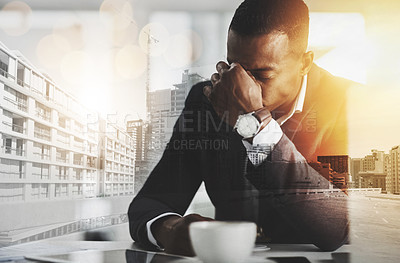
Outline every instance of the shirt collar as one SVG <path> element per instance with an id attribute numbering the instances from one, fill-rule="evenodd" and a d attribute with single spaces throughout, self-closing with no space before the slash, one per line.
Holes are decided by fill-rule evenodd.
<path id="1" fill-rule="evenodd" d="M 284 115 L 278 119 L 276 121 L 281 125 L 283 125 L 286 121 L 292 117 L 294 113 L 298 113 L 302 112 L 304 104 L 307 86 L 307 75 L 305 75 L 302 80 L 300 91 L 295 101 L 291 110 L 288 114 Z"/>

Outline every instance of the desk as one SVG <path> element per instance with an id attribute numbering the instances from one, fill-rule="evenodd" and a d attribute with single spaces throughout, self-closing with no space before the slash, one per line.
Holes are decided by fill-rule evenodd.
<path id="1" fill-rule="evenodd" d="M 346 245 L 334 252 L 320 252 L 315 246 L 306 244 L 269 244 L 270 250 L 253 252 L 252 258 L 245 263 L 259 263 L 263 262 L 267 263 L 271 262 L 284 263 L 325 263 L 370 262 L 397 262 L 395 261 L 385 261 L 380 258 L 373 258 L 374 255 L 369 255 L 360 253 L 356 253 L 351 245 Z M 30 243 L 29 246 L 25 245 L 26 251 L 25 255 L 51 254 L 80 253 L 86 250 L 90 250 L 105 251 L 121 249 L 141 249 L 134 242 L 130 241 L 43 241 Z M 163 262 L 199 263 L 200 261 L 195 258 L 188 258 L 180 260 L 162 261 Z M 102 261 L 106 263 L 110 262 L 114 263 L 125 262 L 125 254 L 123 253 L 118 256 L 119 260 L 115 261 Z M 25 260 L 21 257 L 16 257 L 14 263 L 31 263 L 36 261 Z M 148 263 L 161 262 L 148 257 L 148 260 L 138 261 L 134 261 L 134 263 Z M 34 251 L 39 251 L 39 253 L 31 253 Z M 270 258 L 278 258 L 278 260 L 273 260 Z M 45 252 L 42 250 L 46 248 Z M 133 263 L 130 261 L 126 263 Z"/>
<path id="2" fill-rule="evenodd" d="M 256 260 L 253 262 L 277 262 L 267 260 L 268 257 L 303 257 L 312 263 L 332 263 L 336 262 L 345 263 L 349 262 L 354 263 L 367 263 L 371 262 L 388 263 L 398 263 L 400 258 L 398 243 L 383 239 L 378 242 L 366 242 L 364 237 L 360 243 L 360 239 L 354 239 L 351 245 L 345 245 L 333 252 L 322 252 L 313 245 L 287 244 L 267 244 L 271 249 L 268 251 L 254 252 L 253 256 Z M 91 250 L 98 250 L 100 251 L 122 249 L 136 249 L 140 248 L 130 239 L 128 228 L 128 224 L 119 225 L 106 228 L 102 231 L 106 231 L 113 241 L 83 241 L 83 234 L 82 232 L 69 235 L 27 243 L 13 246 L 0 248 L 0 263 L 2 257 L 7 256 L 15 259 L 15 262 L 33 262 L 24 260 L 23 255 L 33 255 L 66 254 L 74 251 Z M 199 261 L 192 258 L 184 262 L 198 263 Z M 283 261 L 289 263 L 297 263 L 302 261 Z"/>

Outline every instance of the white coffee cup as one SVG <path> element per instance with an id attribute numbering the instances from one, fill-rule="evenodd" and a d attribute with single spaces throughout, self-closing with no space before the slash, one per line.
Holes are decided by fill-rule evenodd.
<path id="1" fill-rule="evenodd" d="M 190 224 L 189 228 L 190 238 L 195 252 L 198 258 L 205 263 L 238 263 L 242 262 L 251 255 L 256 240 L 257 228 L 255 223 L 249 222 L 236 222 L 214 221 L 202 221 Z"/>

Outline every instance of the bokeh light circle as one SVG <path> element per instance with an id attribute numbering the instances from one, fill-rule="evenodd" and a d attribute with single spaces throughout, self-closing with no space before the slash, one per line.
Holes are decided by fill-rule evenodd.
<path id="1" fill-rule="evenodd" d="M 138 77 L 143 73 L 144 73 L 147 67 L 147 57 L 140 47 L 136 45 L 127 45 L 121 49 L 116 53 L 115 60 L 115 67 L 117 74 L 126 79 L 134 79 Z"/>
<path id="2" fill-rule="evenodd" d="M 4 5 L 0 13 L 3 18 L 2 20 L 3 22 L 0 26 L 4 32 L 11 36 L 20 36 L 28 32 L 31 27 L 32 23 L 32 11 L 30 7 L 26 3 L 19 1 L 13 1 Z"/>

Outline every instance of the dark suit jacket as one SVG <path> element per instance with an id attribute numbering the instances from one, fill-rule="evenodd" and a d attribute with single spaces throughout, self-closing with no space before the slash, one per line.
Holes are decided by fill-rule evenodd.
<path id="1" fill-rule="evenodd" d="M 196 84 L 191 90 L 186 100 L 185 107 L 174 128 L 173 134 L 158 164 L 151 173 L 145 184 L 130 205 L 128 214 L 130 226 L 130 232 L 133 239 L 145 245 L 150 245 L 147 237 L 146 222 L 164 212 L 175 212 L 183 215 L 202 181 L 204 180 L 207 192 L 216 210 L 216 220 L 242 220 L 256 222 L 271 241 L 278 243 L 312 243 L 324 250 L 333 250 L 340 246 L 347 240 L 348 230 L 347 207 L 347 195 L 341 191 L 320 191 L 329 188 L 329 182 L 308 165 L 307 161 L 315 160 L 318 155 L 347 154 L 346 109 L 346 90 L 350 82 L 335 77 L 314 65 L 309 74 L 304 108 L 281 126 L 284 134 L 266 160 L 256 167 L 248 160 L 247 153 L 240 136 L 228 125 L 219 118 L 203 93 L 203 88 L 208 82 Z"/>

